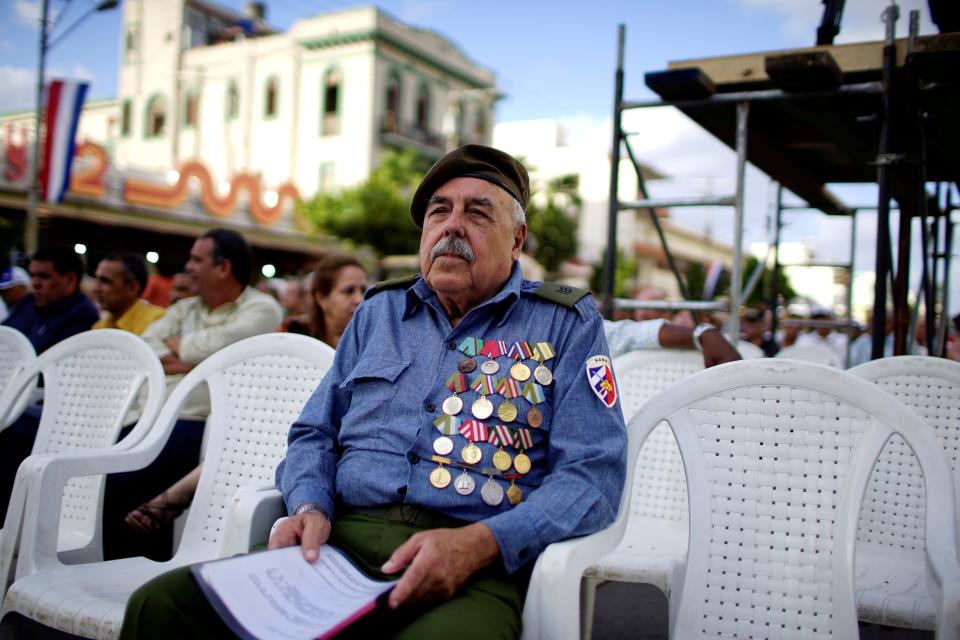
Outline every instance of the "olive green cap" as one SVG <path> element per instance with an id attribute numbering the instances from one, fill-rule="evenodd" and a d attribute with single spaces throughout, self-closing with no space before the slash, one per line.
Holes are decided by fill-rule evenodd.
<path id="1" fill-rule="evenodd" d="M 491 147 L 473 144 L 468 144 L 451 151 L 439 159 L 429 170 L 413 196 L 410 208 L 411 217 L 417 226 L 422 228 L 428 202 L 438 188 L 450 180 L 460 177 L 470 177 L 485 180 L 502 188 L 512 196 L 526 209 L 530 194 L 528 173 L 524 165 L 510 155 Z"/>

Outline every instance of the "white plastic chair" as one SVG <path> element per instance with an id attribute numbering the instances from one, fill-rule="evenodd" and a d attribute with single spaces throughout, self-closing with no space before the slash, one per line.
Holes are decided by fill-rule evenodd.
<path id="1" fill-rule="evenodd" d="M 925 507 L 923 477 L 916 458 L 900 437 L 894 437 L 887 443 L 870 478 L 858 527 L 856 594 L 860 620 L 894 626 L 930 630 L 934 628 L 937 605 L 928 588 L 924 558 L 924 515 Z M 871 381 L 918 413 L 933 430 L 952 463 L 955 497 L 959 496 L 960 478 L 957 461 L 960 456 L 960 363 L 939 358 L 920 356 L 898 356 L 879 359 L 849 369 L 849 373 Z M 933 531 L 927 535 L 936 535 L 942 532 Z"/>
<path id="2" fill-rule="evenodd" d="M 163 406 L 154 428 L 140 443 L 126 451 L 112 451 L 102 454 L 65 454 L 30 458 L 24 463 L 35 480 L 28 498 L 23 540 L 16 578 L 4 599 L 2 613 L 16 612 L 57 629 L 85 637 L 114 638 L 118 634 L 129 595 L 144 583 L 169 569 L 230 554 L 226 532 L 233 522 L 232 501 L 240 488 L 272 485 L 275 468 L 286 451 L 286 433 L 333 361 L 334 351 L 317 340 L 302 335 L 275 333 L 248 338 L 221 350 L 198 365 L 177 386 Z M 205 426 L 207 443 L 200 480 L 176 555 L 166 563 L 138 557 L 81 565 L 63 565 L 55 555 L 56 510 L 51 508 L 66 478 L 93 473 L 117 473 L 146 467 L 160 453 L 190 392 L 206 382 L 211 396 L 211 413 Z"/>
<path id="3" fill-rule="evenodd" d="M 87 451 L 120 450 L 130 447 L 148 431 L 159 412 L 165 392 L 164 374 L 159 359 L 142 339 L 128 332 L 110 329 L 79 333 L 55 345 L 29 363 L 0 396 L 0 424 L 7 420 L 2 411 L 16 410 L 17 398 L 30 391 L 38 375 L 42 373 L 46 390 L 44 404 L 32 451 L 33 455 L 78 450 Z M 102 557 L 101 532 L 101 501 L 103 490 L 103 476 L 74 477 L 51 499 L 62 503 L 61 510 L 51 509 L 52 517 L 59 518 L 57 549 L 65 562 L 95 561 Z M 21 464 L 14 484 L 3 528 L 0 532 L 0 598 L 11 580 L 21 533 L 21 524 L 29 481 Z M 121 442 L 116 442 L 124 423 L 124 418 L 143 386 L 148 392 L 139 421 Z"/>
<path id="4" fill-rule="evenodd" d="M 671 578 L 677 564 L 682 562 L 686 554 L 688 521 L 687 490 L 682 461 L 675 437 L 665 422 L 654 429 L 641 448 L 634 466 L 634 473 L 627 525 L 622 541 L 615 550 L 585 571 L 584 590 L 584 617 L 592 620 L 596 587 L 601 581 L 610 580 L 653 584 L 669 596 Z M 661 350 L 631 352 L 615 359 L 613 364 L 619 387 L 624 418 L 628 421 L 651 399 L 688 376 L 704 369 L 703 356 L 699 351 Z"/>
<path id="5" fill-rule="evenodd" d="M 741 339 L 736 346 L 737 351 L 738 351 L 743 359 L 757 359 L 764 358 L 767 356 L 760 347 L 750 342 Z"/>
<path id="6" fill-rule="evenodd" d="M 943 535 L 927 535 L 927 561 L 938 595 L 937 634 L 941 640 L 957 638 L 960 608 L 960 566 L 956 560 L 957 537 L 950 467 L 930 428 L 909 409 L 873 385 L 836 369 L 812 364 L 768 359 L 727 363 L 696 374 L 650 401 L 629 423 L 627 487 L 631 487 L 639 450 L 651 431 L 664 419 L 670 424 L 683 457 L 689 491 L 689 549 L 682 575 L 670 600 L 671 637 L 855 638 L 858 633 L 854 594 L 853 552 L 860 502 L 875 460 L 891 434 L 900 433 L 922 461 L 928 495 L 927 532 L 940 530 Z M 524 611 L 524 637 L 557 640 L 577 637 L 590 622 L 579 617 L 582 574 L 620 544 L 628 524 L 630 495 L 624 495 L 615 524 L 597 534 L 550 545 L 536 562 Z"/>
<path id="7" fill-rule="evenodd" d="M 36 358 L 35 350 L 27 338 L 18 330 L 4 326 L 0 326 L 0 398 L 4 398 L 4 392 L 9 385 L 16 384 L 16 376 L 22 372 L 26 366 Z M 30 388 L 36 385 L 35 378 L 33 383 L 14 402 L 12 407 L 0 406 L 0 412 L 6 417 L 0 420 L 0 432 L 23 413 L 30 396 Z"/>
<path id="8" fill-rule="evenodd" d="M 824 345 L 812 343 L 814 344 L 791 345 L 780 350 L 774 357 L 815 363 L 836 368 L 843 368 L 843 363 L 841 359 L 834 350 Z"/>

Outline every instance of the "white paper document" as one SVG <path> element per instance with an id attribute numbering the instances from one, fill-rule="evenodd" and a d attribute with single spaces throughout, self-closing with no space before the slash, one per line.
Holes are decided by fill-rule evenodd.
<path id="1" fill-rule="evenodd" d="M 379 581 L 368 578 L 341 551 L 329 546 L 321 547 L 318 560 L 312 565 L 303 558 L 301 547 L 295 546 L 195 565 L 192 570 L 205 594 L 232 630 L 242 637 L 260 640 L 330 638 L 381 604 L 396 581 Z"/>

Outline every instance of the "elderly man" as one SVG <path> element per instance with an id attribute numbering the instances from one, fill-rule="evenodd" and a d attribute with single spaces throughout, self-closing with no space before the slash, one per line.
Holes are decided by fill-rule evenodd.
<path id="1" fill-rule="evenodd" d="M 165 371 L 168 393 L 196 365 L 223 347 L 248 337 L 272 331 L 281 322 L 281 310 L 276 301 L 248 286 L 252 267 L 252 255 L 249 245 L 239 233 L 224 229 L 211 229 L 195 240 L 185 269 L 194 276 L 198 290 L 197 296 L 184 299 L 167 308 L 165 315 L 147 328 L 142 336 L 160 358 Z M 188 399 L 168 441 L 156 461 L 145 470 L 109 476 L 106 486 L 104 516 L 104 555 L 108 559 L 133 555 L 146 555 L 155 559 L 169 558 L 171 551 L 171 522 L 188 504 L 141 504 L 157 495 L 198 465 L 204 424 L 209 410 L 209 397 L 204 387 Z M 139 505 L 156 518 L 156 535 L 141 539 L 136 538 L 124 523 L 124 516 Z"/>
<path id="2" fill-rule="evenodd" d="M 93 293 L 103 312 L 102 318 L 93 325 L 92 329 L 112 328 L 128 331 L 140 336 L 150 325 L 164 315 L 164 309 L 148 302 L 140 297 L 146 285 L 148 277 L 146 265 L 142 257 L 134 252 L 110 252 L 101 259 L 96 270 Z"/>
<path id="3" fill-rule="evenodd" d="M 518 636 L 529 566 L 549 543 L 595 531 L 611 523 L 617 511 L 625 475 L 625 430 L 600 317 L 588 292 L 523 280 L 517 261 L 526 232 L 523 208 L 529 196 L 527 171 L 513 158 L 488 146 L 468 145 L 446 155 L 429 171 L 412 199 L 411 214 L 422 230 L 420 254 L 422 277 L 381 283 L 370 291 L 341 340 L 333 366 L 290 430 L 288 454 L 276 473 L 290 516 L 272 533 L 270 547 L 300 545 L 307 560 L 316 560 L 319 547 L 329 541 L 344 550 L 367 572 L 375 577 L 403 575 L 389 597 L 389 612 L 361 623 L 358 635 L 428 638 L 449 636 L 485 638 Z M 215 635 L 227 632 L 181 571 L 164 575 L 137 591 L 128 607 L 122 637 Z"/>

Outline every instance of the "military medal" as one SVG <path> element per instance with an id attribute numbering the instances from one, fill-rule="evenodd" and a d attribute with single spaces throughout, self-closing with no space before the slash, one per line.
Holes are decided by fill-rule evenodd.
<path id="1" fill-rule="evenodd" d="M 529 344 L 525 341 L 514 342 L 507 355 L 517 361 L 510 369 L 510 373 L 513 378 L 521 382 L 528 380 L 531 374 L 530 369 L 523 362 L 524 359 L 533 356 Z"/>
<path id="2" fill-rule="evenodd" d="M 461 423 L 459 427 L 459 431 L 462 436 L 468 440 L 468 445 L 461 450 L 461 457 L 466 464 L 474 465 L 480 462 L 482 458 L 482 450 L 474 443 L 477 441 L 486 441 L 488 437 L 488 428 L 486 424 L 473 420 L 466 420 Z"/>
<path id="3" fill-rule="evenodd" d="M 457 493 L 464 496 L 469 495 L 475 490 L 476 485 L 475 481 L 469 473 L 465 470 L 455 479 L 454 486 Z"/>
<path id="4" fill-rule="evenodd" d="M 510 481 L 510 485 L 506 491 L 507 498 L 511 505 L 515 505 L 522 501 L 523 495 L 522 491 L 515 483 L 515 479 L 511 473 Z"/>
<path id="5" fill-rule="evenodd" d="M 462 360 L 458 364 L 458 371 L 465 374 L 472 373 L 477 367 L 476 359 L 475 361 L 473 358 L 467 358 Z"/>
<path id="6" fill-rule="evenodd" d="M 526 413 L 527 423 L 534 428 L 538 428 L 542 425 L 543 419 L 543 414 L 535 405 L 545 401 L 545 396 L 543 387 L 534 382 L 530 382 L 523 386 L 522 396 L 532 404 L 531 409 Z"/>
<path id="7" fill-rule="evenodd" d="M 504 377 L 500 382 L 497 388 L 497 392 L 505 398 L 505 400 L 498 409 L 498 416 L 502 422 L 513 422 L 517 417 L 519 412 L 517 408 L 510 400 L 519 396 L 520 394 L 519 386 L 516 380 Z"/>
<path id="8" fill-rule="evenodd" d="M 448 486 L 451 481 L 451 473 L 442 465 L 445 463 L 450 465 L 451 459 L 439 456 L 432 456 L 431 460 L 438 463 L 438 467 L 432 470 L 430 474 L 430 482 L 435 488 L 442 489 Z"/>
<path id="9" fill-rule="evenodd" d="M 518 474 L 522 475 L 528 473 L 532 466 L 530 458 L 525 454 L 525 450 L 532 447 L 532 433 L 527 429 L 517 429 L 517 441 L 522 447 L 513 460 L 513 465 Z"/>
<path id="10" fill-rule="evenodd" d="M 480 364 L 480 368 L 481 372 L 487 375 L 492 375 L 500 371 L 500 365 L 496 362 L 496 358 L 506 354 L 506 345 L 504 341 L 490 340 L 486 340 L 478 353 L 485 356 L 489 359 Z"/>
<path id="11" fill-rule="evenodd" d="M 504 491 L 502 487 L 490 476 L 481 488 L 481 496 L 484 502 L 490 506 L 497 506 L 503 501 Z"/>
<path id="12" fill-rule="evenodd" d="M 493 404 L 486 396 L 492 394 L 496 386 L 496 381 L 491 375 L 481 374 L 473 382 L 472 389 L 481 395 L 473 402 L 471 410 L 472 415 L 479 420 L 484 420 L 490 417 L 493 413 L 494 409 Z"/>
<path id="13" fill-rule="evenodd" d="M 453 440 L 449 437 L 459 431 L 460 419 L 454 416 L 445 414 L 436 418 L 433 423 L 437 429 L 441 434 L 433 443 L 433 449 L 438 455 L 445 456 L 449 455 L 453 451 L 454 445 Z"/>
<path id="14" fill-rule="evenodd" d="M 513 405 L 508 399 L 499 406 L 497 413 L 499 418 L 504 422 L 511 422 L 515 420 L 518 415 L 518 411 L 515 405 Z"/>
<path id="15" fill-rule="evenodd" d="M 549 386 L 553 380 L 553 374 L 543 363 L 556 355 L 550 342 L 537 342 L 533 349 L 534 356 L 539 362 L 533 374 L 535 380 L 540 384 L 544 386 Z"/>
<path id="16" fill-rule="evenodd" d="M 498 425 L 492 430 L 490 430 L 490 442 L 498 446 L 498 450 L 493 455 L 492 462 L 495 468 L 501 471 L 506 471 L 512 466 L 512 458 L 503 448 L 504 445 L 512 445 L 513 439 L 510 429 L 503 425 Z"/>
<path id="17" fill-rule="evenodd" d="M 467 381 L 466 376 L 462 373 L 453 373 L 447 380 L 447 386 L 453 393 L 453 395 L 445 399 L 441 406 L 443 412 L 448 415 L 454 416 L 460 413 L 463 407 L 463 400 L 457 395 L 467 390 Z"/>
<path id="18" fill-rule="evenodd" d="M 447 456 L 453 451 L 454 445 L 452 439 L 446 436 L 442 436 L 433 441 L 433 449 L 435 453 L 441 456 Z"/>

